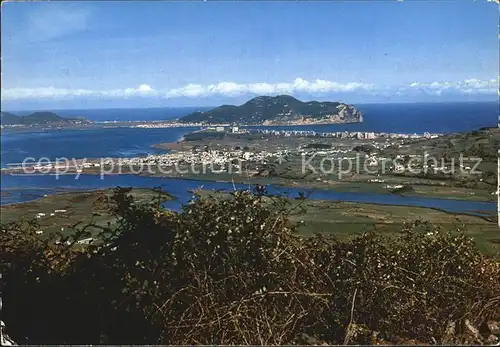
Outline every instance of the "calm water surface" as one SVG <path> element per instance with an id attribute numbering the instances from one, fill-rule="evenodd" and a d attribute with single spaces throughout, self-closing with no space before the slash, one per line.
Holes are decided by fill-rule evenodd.
<path id="1" fill-rule="evenodd" d="M 75 158 L 126 157 L 143 156 L 164 151 L 150 147 L 156 143 L 177 141 L 186 133 L 197 128 L 188 128 L 142 129 L 138 128 L 104 128 L 87 130 L 56 130 L 37 132 L 7 132 L 1 134 L 1 166 L 5 167 L 7 163 L 20 163 L 27 157 L 39 158 L 47 157 L 54 161 L 57 157 Z M 496 126 L 498 114 L 498 103 L 436 103 L 434 104 L 386 104 L 356 105 L 364 114 L 364 122 L 359 124 L 347 124 L 292 127 L 270 127 L 277 129 L 313 130 L 322 132 L 347 131 L 364 131 L 406 133 L 422 133 L 427 132 L 448 133 L 477 130 L 482 127 Z M 57 180 L 52 176 L 23 177 L 2 175 L 2 204 L 26 201 L 62 190 L 93 189 L 121 186 L 150 187 L 163 185 L 164 189 L 178 197 L 176 204 L 187 201 L 191 195 L 186 190 L 202 185 L 209 189 L 229 188 L 227 184 L 222 183 L 153 178 L 124 175 L 120 176 L 109 176 L 102 180 L 98 176 L 84 175 L 77 180 L 72 176 L 65 176 Z M 387 194 L 345 193 L 317 190 L 312 197 L 319 199 L 415 206 L 434 207 L 455 212 L 476 211 L 494 211 L 495 207 L 493 203 L 470 202 L 439 199 L 413 198 Z M 94 120 L 146 120 L 163 119 L 179 117 L 195 110 L 184 108 L 166 112 L 162 109 L 122 110 L 87 110 L 57 111 L 64 116 L 85 116 Z M 270 187 L 271 190 L 282 191 L 282 188 Z M 287 189 L 297 195 L 298 190 Z"/>
<path id="2" fill-rule="evenodd" d="M 175 196 L 178 200 L 167 203 L 167 207 L 177 209 L 188 201 L 192 196 L 189 190 L 200 188 L 211 190 L 216 189 L 229 190 L 233 189 L 232 183 L 202 181 L 128 175 L 112 175 L 104 176 L 102 180 L 99 175 L 80 175 L 77 180 L 75 175 L 66 175 L 58 177 L 51 175 L 29 176 L 23 176 L 1 175 L 1 182 L 4 195 L 1 200 L 1 204 L 6 204 L 33 200 L 42 197 L 46 194 L 52 194 L 63 191 L 73 190 L 87 190 L 120 187 L 134 187 L 147 188 L 160 187 L 167 192 Z M 452 212 L 476 214 L 480 211 L 494 214 L 496 204 L 488 202 L 475 202 L 443 199 L 399 196 L 400 195 L 351 192 L 336 192 L 332 190 L 323 190 L 319 189 L 312 192 L 311 199 L 369 203 L 437 208 Z M 307 192 L 303 189 L 268 185 L 268 191 L 273 194 L 282 194 L 289 197 L 297 197 L 299 192 Z M 237 184 L 236 189 L 244 189 L 249 186 L 242 184 Z"/>

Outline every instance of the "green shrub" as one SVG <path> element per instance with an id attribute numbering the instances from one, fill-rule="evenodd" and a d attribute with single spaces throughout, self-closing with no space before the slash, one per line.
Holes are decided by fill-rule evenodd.
<path id="1" fill-rule="evenodd" d="M 299 235 L 288 217 L 297 210 L 284 198 L 267 196 L 264 192 L 237 191 L 228 196 L 212 196 L 196 199 L 186 205 L 180 214 L 160 208 L 160 200 L 147 204 L 136 204 L 126 189 L 118 189 L 112 200 L 105 197 L 97 203 L 116 214 L 117 225 L 103 229 L 98 244 L 83 247 L 74 243 L 86 235 L 86 227 L 76 226 L 76 235 L 68 241 L 58 234 L 42 241 L 35 233 L 36 225 L 7 224 L 0 228 L 0 270 L 2 274 L 3 319 L 17 343 L 46 344 L 141 344 L 312 344 L 373 343 L 401 338 L 418 340 L 427 343 L 465 343 L 471 341 L 461 326 L 467 319 L 477 327 L 487 320 L 500 318 L 500 267 L 497 259 L 489 259 L 477 251 L 473 242 L 458 231 L 443 231 L 424 223 L 416 223 L 403 227 L 398 237 L 390 238 L 368 233 L 343 241 L 320 235 L 308 238 Z M 458 327 L 452 336 L 445 330 L 451 322 Z"/>

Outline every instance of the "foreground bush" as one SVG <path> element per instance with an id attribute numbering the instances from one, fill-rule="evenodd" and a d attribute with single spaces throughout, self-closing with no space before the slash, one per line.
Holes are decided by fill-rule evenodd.
<path id="1" fill-rule="evenodd" d="M 74 241 L 86 236 L 86 228 L 78 228 L 74 240 L 40 240 L 35 233 L 36 225 L 4 224 L 0 233 L 0 271 L 2 275 L 3 319 L 7 324 L 11 336 L 19 343 L 44 344 L 137 344 L 279 344 L 410 343 L 416 341 L 427 343 L 486 343 L 495 341 L 490 331 L 480 330 L 489 322 L 500 319 L 500 265 L 498 260 L 485 257 L 477 251 L 472 240 L 457 232 L 445 231 L 423 223 L 416 223 L 403 227 L 399 236 L 390 238 L 368 233 L 343 242 L 326 236 L 300 237 L 288 217 L 294 210 L 286 199 L 265 196 L 261 192 L 234 192 L 229 199 L 221 196 L 196 199 L 179 214 L 163 210 L 157 201 L 147 205 L 136 205 L 125 189 L 118 189 L 111 201 L 100 201 L 116 215 L 118 225 L 101 230 L 100 243 L 83 248 L 73 245 Z"/>

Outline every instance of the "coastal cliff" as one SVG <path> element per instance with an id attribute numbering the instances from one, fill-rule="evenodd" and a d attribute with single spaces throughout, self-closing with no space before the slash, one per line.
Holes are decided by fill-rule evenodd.
<path id="1" fill-rule="evenodd" d="M 352 105 L 338 102 L 321 102 L 315 101 L 303 102 L 291 96 L 284 95 L 274 97 L 268 96 L 260 96 L 252 99 L 240 106 L 228 105 L 223 105 L 206 112 L 194 112 L 178 120 L 185 123 L 192 122 L 200 122 L 210 124 L 214 124 L 227 123 L 245 125 L 299 125 L 322 124 L 357 123 L 363 122 L 363 116 L 361 112 Z"/>

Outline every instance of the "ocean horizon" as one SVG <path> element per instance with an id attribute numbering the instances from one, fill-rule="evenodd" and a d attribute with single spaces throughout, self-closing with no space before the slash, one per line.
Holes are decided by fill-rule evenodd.
<path id="1" fill-rule="evenodd" d="M 96 122 L 111 121 L 157 121 L 174 119 L 198 111 L 207 111 L 219 106 L 176 106 L 154 107 L 139 107 L 107 108 L 90 108 L 86 109 L 76 108 L 69 108 L 53 109 L 49 108 L 37 109 L 2 109 L 2 111 L 13 113 L 19 115 L 26 115 L 35 112 L 44 111 L 53 112 L 63 117 L 74 117 L 81 116 Z M 456 106 L 465 105 L 486 105 L 495 106 L 498 114 L 499 101 L 448 101 L 444 102 L 381 102 L 375 103 L 371 102 L 363 103 L 351 103 L 363 112 L 383 108 L 391 109 L 400 106 L 406 109 L 416 107 L 432 108 L 438 105 Z"/>

